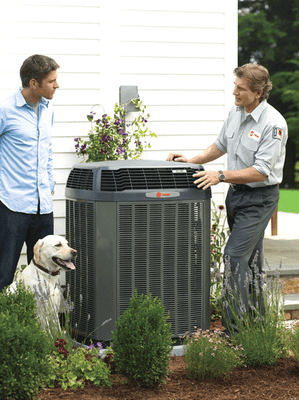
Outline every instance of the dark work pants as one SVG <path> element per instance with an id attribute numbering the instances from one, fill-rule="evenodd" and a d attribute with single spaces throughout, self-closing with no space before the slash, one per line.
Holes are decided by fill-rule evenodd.
<path id="1" fill-rule="evenodd" d="M 263 265 L 263 242 L 265 230 L 277 206 L 279 198 L 279 188 L 278 185 L 260 188 L 250 191 L 235 191 L 230 187 L 226 200 L 227 215 L 230 231 L 230 235 L 224 251 L 224 260 L 229 264 L 225 267 L 224 278 L 224 293 L 227 284 L 235 290 L 234 297 L 238 299 L 233 306 L 238 315 L 249 311 L 249 305 L 257 306 L 262 312 L 263 304 L 262 285 L 256 290 L 257 296 L 253 293 L 253 287 L 248 284 L 248 276 L 253 276 L 253 280 L 257 276 L 256 282 L 260 281 Z M 233 329 L 237 330 L 233 318 L 230 306 L 228 306 L 229 298 L 227 290 L 223 300 L 222 312 L 223 316 L 223 324 L 229 329 L 226 319 L 231 322 Z M 253 260 L 258 251 L 258 257 L 255 263 L 256 267 L 253 269 Z M 253 299 L 256 304 L 251 304 Z"/>
<path id="2" fill-rule="evenodd" d="M 4 287 L 12 283 L 14 275 L 24 242 L 26 243 L 27 249 L 27 261 L 28 265 L 33 257 L 33 247 L 38 240 L 48 235 L 53 234 L 53 213 L 47 214 L 28 214 L 10 211 L 1 201 L 0 204 L 0 291 L 2 291 Z"/>

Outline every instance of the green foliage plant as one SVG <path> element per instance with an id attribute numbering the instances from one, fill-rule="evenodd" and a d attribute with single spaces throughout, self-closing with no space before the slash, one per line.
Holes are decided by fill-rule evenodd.
<path id="1" fill-rule="evenodd" d="M 223 257 L 223 249 L 227 241 L 229 229 L 225 225 L 226 218 L 225 213 L 225 207 L 222 205 L 216 206 L 212 200 L 213 207 L 211 211 L 212 220 L 211 225 L 211 236 L 210 279 L 210 309 L 211 319 L 221 317 L 221 313 L 222 303 L 221 299 L 222 281 L 221 268 Z"/>
<path id="2" fill-rule="evenodd" d="M 124 311 L 123 315 L 116 321 L 116 328 L 113 334 L 113 344 L 114 360 L 117 372 L 127 377 L 128 381 L 136 386 L 155 387 L 159 386 L 164 380 L 168 373 L 169 361 L 170 354 L 172 347 L 171 330 L 171 324 L 166 322 L 169 318 L 169 313 L 164 315 L 165 309 L 158 298 L 153 298 L 151 294 L 147 296 L 142 295 L 138 296 L 137 290 L 135 290 L 135 296 L 131 298 L 128 309 Z"/>
<path id="3" fill-rule="evenodd" d="M 15 293 L 11 293 L 3 291 L 0 294 L 0 399 L 12 398 L 22 400 L 31 399 L 47 385 L 48 380 L 51 370 L 49 359 L 52 347 L 45 333 L 42 329 L 36 317 L 35 308 L 36 306 L 33 294 L 29 292 L 20 283 Z"/>
<path id="4" fill-rule="evenodd" d="M 203 331 L 200 329 L 190 335 L 186 334 L 184 343 L 185 345 L 185 359 L 188 378 L 204 379 L 207 378 L 219 378 L 230 373 L 232 369 L 241 364 L 242 347 L 233 345 L 229 340 L 228 336 L 221 336 L 221 332 L 217 330 L 213 332 L 207 330 Z"/>
<path id="5" fill-rule="evenodd" d="M 298 362 L 299 360 L 299 327 L 297 324 L 290 329 L 288 331 L 288 347 L 291 351 L 294 357 Z"/>
<path id="6" fill-rule="evenodd" d="M 16 314 L 21 324 L 27 325 L 30 324 L 32 320 L 36 320 L 36 306 L 35 297 L 33 293 L 29 292 L 22 283 L 17 285 L 17 289 L 15 293 L 11 292 L 9 288 L 0 292 L 0 310 L 3 312 L 8 311 L 12 314 Z"/>
<path id="7" fill-rule="evenodd" d="M 111 387 L 113 382 L 109 379 L 110 375 L 109 369 L 102 359 L 98 357 L 94 348 L 74 348 L 69 352 L 66 347 L 67 343 L 62 339 L 57 339 L 56 343 L 57 351 L 50 359 L 52 370 L 50 377 L 49 387 L 54 388 L 56 383 L 65 390 L 69 388 L 75 389 L 84 387 L 86 382 L 89 381 L 98 386 L 106 386 Z"/>
<path id="8" fill-rule="evenodd" d="M 146 141 L 147 137 L 155 137 L 157 136 L 146 127 L 150 115 L 145 113 L 146 107 L 139 99 L 130 100 L 135 106 L 138 111 L 138 116 L 131 122 L 128 125 L 125 120 L 125 105 L 119 105 L 116 103 L 114 107 L 114 114 L 113 118 L 104 113 L 101 118 L 97 118 L 93 111 L 87 116 L 88 120 L 93 124 L 88 134 L 88 140 L 77 138 L 74 139 L 76 143 L 75 146 L 76 152 L 79 157 L 83 157 L 83 161 L 92 162 L 127 159 L 138 159 L 145 148 L 151 148 L 151 144 Z"/>
<path id="9" fill-rule="evenodd" d="M 280 358 L 286 355 L 287 343 L 287 338 L 281 290 L 281 283 L 279 279 L 279 271 L 277 270 L 274 275 L 265 281 L 258 273 L 257 260 L 257 254 L 253 261 L 250 273 L 248 273 L 245 279 L 244 285 L 247 289 L 248 306 L 246 307 L 244 299 L 237 290 L 236 286 L 241 284 L 239 279 L 240 275 L 238 268 L 233 275 L 230 269 L 230 265 L 229 260 L 226 260 L 225 271 L 225 276 L 222 293 L 224 309 L 230 309 L 231 315 L 237 328 L 237 331 L 233 329 L 231 319 L 226 317 L 228 314 L 224 311 L 222 317 L 233 341 L 244 349 L 244 361 L 247 366 L 272 365 Z"/>

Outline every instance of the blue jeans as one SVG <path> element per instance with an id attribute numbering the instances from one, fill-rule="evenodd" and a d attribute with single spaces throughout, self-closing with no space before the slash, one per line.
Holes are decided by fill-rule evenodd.
<path id="1" fill-rule="evenodd" d="M 5 287 L 12 283 L 14 275 L 24 242 L 26 243 L 27 249 L 27 262 L 29 264 L 33 257 L 33 247 L 38 240 L 48 235 L 53 234 L 54 225 L 53 216 L 53 212 L 49 214 L 29 214 L 14 212 L 9 209 L 0 201 L 0 292 Z"/>

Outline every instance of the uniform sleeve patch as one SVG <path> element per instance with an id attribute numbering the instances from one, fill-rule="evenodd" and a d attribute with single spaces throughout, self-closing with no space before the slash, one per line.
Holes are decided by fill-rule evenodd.
<path id="1" fill-rule="evenodd" d="M 283 130 L 281 128 L 275 127 L 273 129 L 272 137 L 273 139 L 277 139 L 281 141 L 283 136 Z"/>

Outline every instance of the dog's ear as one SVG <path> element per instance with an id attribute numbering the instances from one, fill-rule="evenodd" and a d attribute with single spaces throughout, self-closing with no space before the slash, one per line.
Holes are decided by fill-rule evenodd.
<path id="1" fill-rule="evenodd" d="M 40 251 L 43 245 L 44 244 L 42 239 L 41 239 L 39 240 L 38 240 L 33 249 L 35 260 L 37 262 L 39 262 L 40 256 Z"/>

